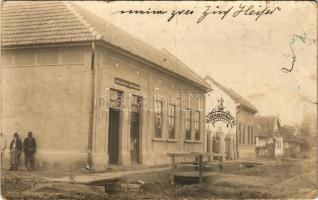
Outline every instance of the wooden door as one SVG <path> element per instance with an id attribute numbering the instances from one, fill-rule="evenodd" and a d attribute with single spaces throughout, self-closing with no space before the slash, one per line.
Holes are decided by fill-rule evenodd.
<path id="1" fill-rule="evenodd" d="M 112 109 L 112 107 L 109 111 L 109 120 L 108 139 L 108 150 L 109 160 L 109 164 L 119 164 L 119 127 L 120 115 L 120 111 L 116 109 Z"/>

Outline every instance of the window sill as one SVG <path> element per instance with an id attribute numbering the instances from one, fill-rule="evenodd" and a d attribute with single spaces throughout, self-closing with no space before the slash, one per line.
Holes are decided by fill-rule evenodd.
<path id="1" fill-rule="evenodd" d="M 179 142 L 175 139 L 167 139 L 166 141 L 169 142 L 176 143 Z"/>
<path id="2" fill-rule="evenodd" d="M 201 144 L 202 142 L 198 140 L 185 140 L 184 143 L 194 143 Z"/>
<path id="3" fill-rule="evenodd" d="M 166 140 L 162 138 L 153 138 L 152 141 L 161 142 L 165 142 Z"/>

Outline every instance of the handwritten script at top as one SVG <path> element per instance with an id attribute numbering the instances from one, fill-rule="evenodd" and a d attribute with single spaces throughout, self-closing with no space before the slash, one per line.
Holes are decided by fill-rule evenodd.
<path id="1" fill-rule="evenodd" d="M 138 9 L 134 10 L 130 9 L 131 10 L 122 10 L 111 13 L 114 14 L 138 15 L 168 15 L 167 22 L 169 22 L 177 16 L 192 16 L 198 13 L 199 17 L 196 21 L 198 25 L 200 23 L 209 16 L 213 15 L 220 16 L 221 21 L 227 17 L 231 17 L 235 18 L 241 16 L 245 16 L 254 17 L 255 22 L 262 17 L 267 15 L 271 15 L 281 10 L 279 6 L 271 8 L 267 6 L 257 5 L 259 6 L 241 4 L 238 6 L 233 6 L 226 8 L 222 8 L 219 6 L 213 7 L 209 6 L 205 6 L 204 9 L 200 10 L 196 6 L 192 9 L 174 10 L 154 10 L 150 8 L 146 10 L 142 10 Z"/>

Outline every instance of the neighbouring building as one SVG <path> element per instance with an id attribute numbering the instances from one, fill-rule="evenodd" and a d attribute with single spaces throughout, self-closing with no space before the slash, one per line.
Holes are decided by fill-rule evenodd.
<path id="1" fill-rule="evenodd" d="M 283 156 L 284 151 L 283 142 L 283 136 L 281 131 L 281 127 L 279 118 L 276 116 L 257 116 L 256 119 L 256 147 L 255 151 L 258 158 L 270 158 L 275 159 L 275 158 Z"/>
<path id="2" fill-rule="evenodd" d="M 4 2 L 2 9 L 2 95 L 2 131 L 9 141 L 12 134 L 17 131 L 23 139 L 28 131 L 32 131 L 37 141 L 36 163 L 38 167 L 73 168 L 91 167 L 102 170 L 110 165 L 131 165 L 135 164 L 154 165 L 168 163 L 167 152 L 206 152 L 205 123 L 205 100 L 204 95 L 209 86 L 197 75 L 167 51 L 157 49 L 149 45 L 75 4 L 62 2 Z"/>
<path id="3" fill-rule="evenodd" d="M 228 89 L 219 83 L 209 76 L 207 76 L 203 79 L 210 85 L 211 89 L 206 96 L 206 113 L 208 116 L 213 113 L 216 116 L 215 119 L 207 121 L 206 127 L 207 133 L 207 151 L 212 153 L 226 153 L 226 159 L 237 159 L 236 134 L 236 127 L 235 123 L 236 119 L 236 103 L 233 99 L 228 93 Z M 222 117 L 221 115 L 233 117 L 234 123 L 232 124 L 224 119 L 227 117 Z"/>
<path id="4" fill-rule="evenodd" d="M 250 103 L 235 91 L 226 87 L 219 83 L 209 76 L 206 76 L 204 79 L 212 88 L 210 92 L 208 93 L 206 102 L 207 114 L 213 110 L 213 109 L 217 109 L 219 105 L 223 102 L 224 106 L 224 111 L 229 112 L 234 119 L 235 122 L 233 126 L 223 121 L 219 121 L 214 124 L 214 127 L 211 123 L 207 123 L 207 134 L 208 140 L 207 149 L 211 152 L 219 152 L 226 153 L 228 159 L 234 159 L 255 159 L 255 148 L 254 121 L 254 117 L 258 110 Z"/>
<path id="5" fill-rule="evenodd" d="M 255 115 L 258 111 L 256 107 L 254 106 L 244 98 L 232 90 L 232 94 L 233 96 L 239 104 L 237 107 L 237 111 L 236 115 L 237 121 L 237 139 L 239 158 L 242 159 L 255 159 L 255 143 L 256 145 L 255 136 Z"/>

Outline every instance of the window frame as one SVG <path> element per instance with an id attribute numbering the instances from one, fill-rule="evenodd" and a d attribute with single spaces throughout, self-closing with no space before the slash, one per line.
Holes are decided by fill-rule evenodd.
<path id="1" fill-rule="evenodd" d="M 238 138 L 239 141 L 237 142 L 240 144 L 242 144 L 242 140 L 241 136 L 242 138 L 241 133 L 241 123 L 238 123 L 238 135 L 239 133 Z"/>
<path id="2" fill-rule="evenodd" d="M 254 135 L 254 127 L 252 124 L 251 128 L 252 138 L 252 144 L 256 144 L 256 139 Z"/>
<path id="3" fill-rule="evenodd" d="M 109 93 L 109 103 L 108 107 L 111 109 L 120 110 L 123 108 L 124 104 L 124 93 L 123 91 L 112 88 L 110 88 Z"/>
<path id="4" fill-rule="evenodd" d="M 201 129 L 200 124 L 201 116 L 201 112 L 199 111 L 195 111 L 194 118 L 194 131 L 195 141 L 200 141 L 201 139 L 201 133 L 200 135 Z M 198 115 L 198 119 L 197 117 Z"/>
<path id="5" fill-rule="evenodd" d="M 186 135 L 185 139 L 187 140 L 191 140 L 192 138 L 192 117 L 193 119 L 192 114 L 192 109 L 188 108 L 186 108 L 185 124 L 185 129 L 186 127 L 185 131 Z M 188 126 L 189 124 L 189 128 Z"/>
<path id="6" fill-rule="evenodd" d="M 243 124 L 242 130 L 243 128 L 242 135 L 243 138 L 242 139 L 242 144 L 245 144 L 246 143 L 245 138 L 246 140 L 245 131 L 245 124 Z"/>
<path id="7" fill-rule="evenodd" d="M 170 103 L 168 107 L 168 139 L 176 139 L 176 130 L 175 132 L 176 128 L 176 105 L 171 103 Z"/>
<path id="8" fill-rule="evenodd" d="M 159 100 L 157 100 L 155 101 L 154 110 L 154 138 L 157 139 L 162 139 L 163 135 L 162 136 L 163 120 L 163 102 Z M 160 127 L 158 127 L 157 121 L 157 117 L 159 117 L 160 121 Z M 160 111 L 158 108 L 158 102 L 160 105 Z M 159 128 L 160 132 L 158 132 L 158 130 Z"/>
<path id="9" fill-rule="evenodd" d="M 247 137 L 248 141 L 247 144 L 250 145 L 251 143 L 250 139 L 251 141 L 250 129 L 250 125 L 247 125 Z"/>

